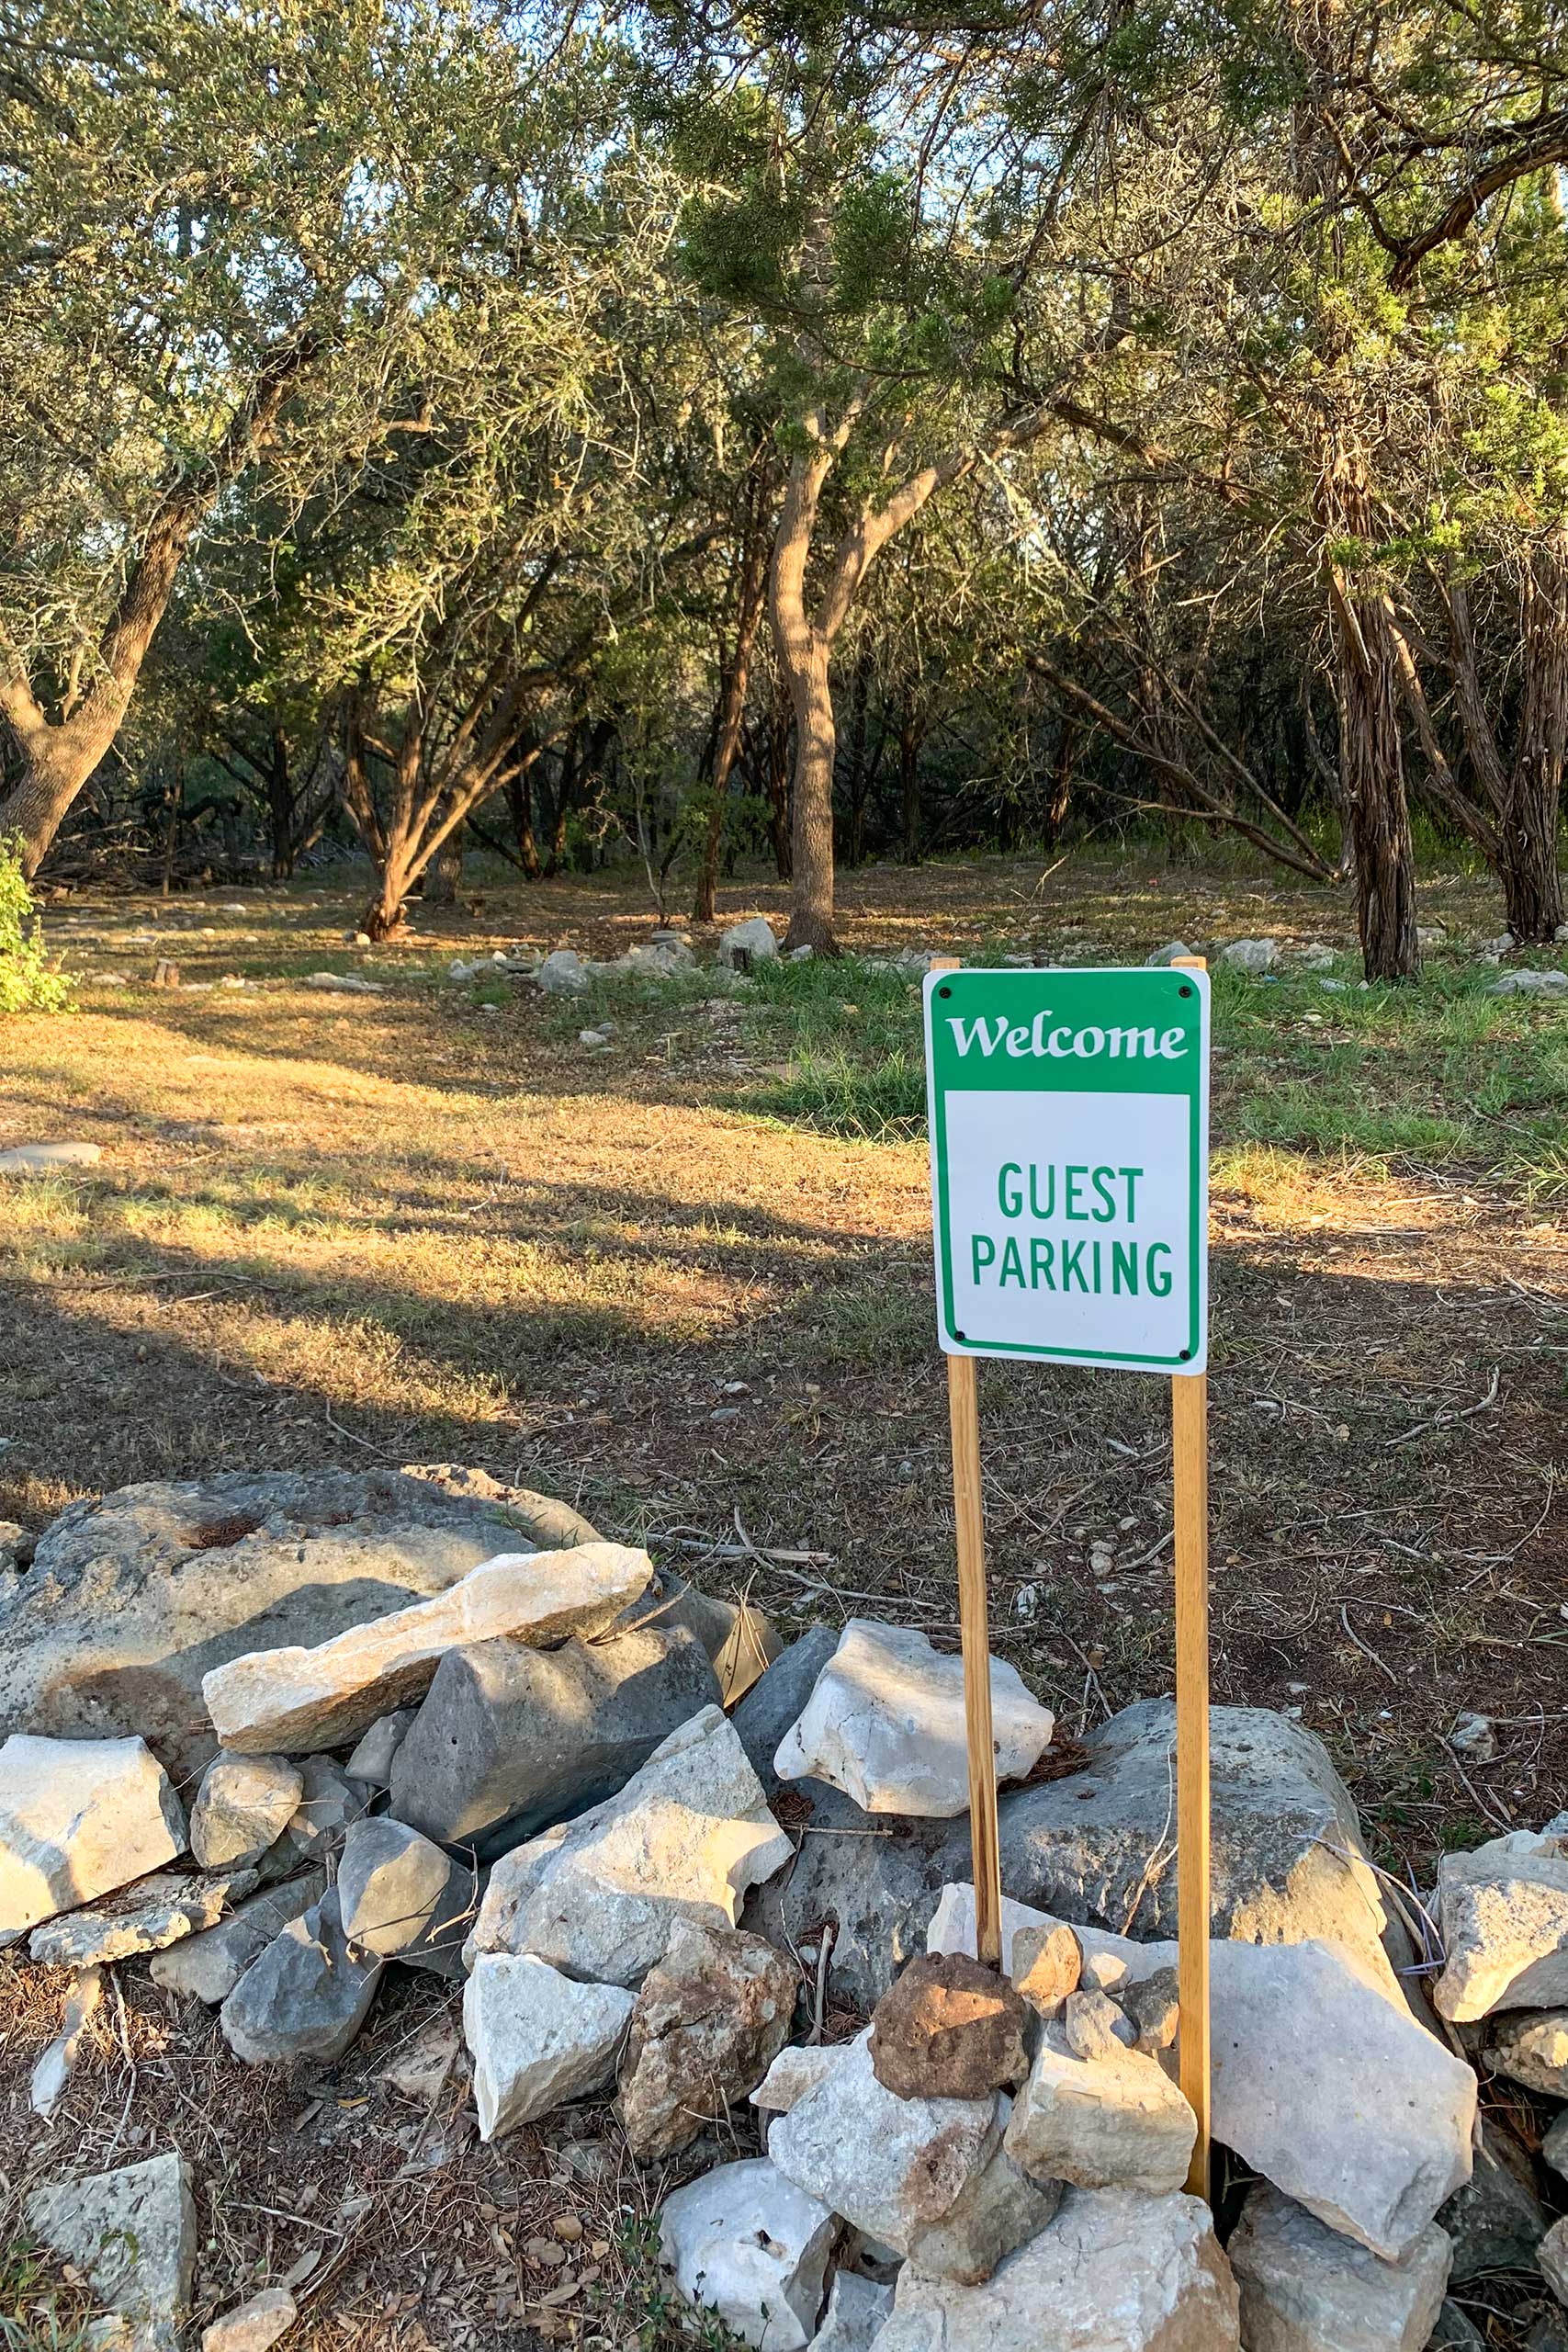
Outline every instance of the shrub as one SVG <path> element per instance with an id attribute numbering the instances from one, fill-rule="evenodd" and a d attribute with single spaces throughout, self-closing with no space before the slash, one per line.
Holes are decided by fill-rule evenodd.
<path id="1" fill-rule="evenodd" d="M 32 898 L 20 861 L 20 842 L 13 837 L 0 837 L 0 1012 L 56 1012 L 65 1009 L 70 1001 L 70 983 L 49 964 Z"/>

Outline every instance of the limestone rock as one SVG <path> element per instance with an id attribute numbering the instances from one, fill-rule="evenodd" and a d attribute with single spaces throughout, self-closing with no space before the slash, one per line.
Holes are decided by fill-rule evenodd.
<path id="1" fill-rule="evenodd" d="M 695 2307 L 715 2311 L 728 2330 L 762 2352 L 799 2352 L 813 2337 L 822 2304 L 827 2265 L 838 2227 L 833 2212 L 779 2174 L 767 2157 L 721 2165 L 676 2190 L 665 2202 L 660 2220 L 661 2256 L 683 2297 Z"/>
<path id="2" fill-rule="evenodd" d="M 268 2288 L 203 2329 L 200 2352 L 268 2352 L 296 2322 L 298 2312 L 293 2297 L 285 2287 Z"/>
<path id="3" fill-rule="evenodd" d="M 15 1735 L 0 1745 L 0 1947 L 7 1945 L 41 1921 L 110 1892 L 178 1857 L 186 1848 L 183 1809 L 163 1770 L 140 1738 L 77 1741 Z"/>
<path id="4" fill-rule="evenodd" d="M 774 1766 L 781 1780 L 819 1779 L 841 1790 L 868 1812 L 951 1817 L 968 1809 L 963 1661 L 959 1657 L 938 1654 L 922 1633 L 863 1619 L 849 1621 L 833 1657 L 818 1676 L 804 1713 L 780 1744 Z M 1032 1769 L 1052 1736 L 1053 1717 L 1032 1698 L 1014 1668 L 993 1657 L 991 1670 L 997 1770 L 1001 1780 L 1020 1779 Z"/>
<path id="5" fill-rule="evenodd" d="M 1568 2100 L 1568 2009 L 1510 2012 L 1499 2018 L 1487 2045 L 1487 2058 L 1495 2070 L 1546 2097 Z"/>
<path id="6" fill-rule="evenodd" d="M 878 2333 L 890 2314 L 893 2302 L 893 2289 L 853 2271 L 839 2268 L 833 2275 L 822 2324 L 812 2342 L 811 2352 L 870 2352 Z"/>
<path id="7" fill-rule="evenodd" d="M 299 1768 L 282 1757 L 218 1754 L 202 1777 L 190 1818 L 190 1849 L 203 1870 L 243 1865 L 259 1860 L 287 1828 L 303 1795 L 304 1782 Z"/>
<path id="8" fill-rule="evenodd" d="M 1427 2352 L 1489 2352 L 1486 2341 L 1463 2310 L 1453 2301 L 1445 2301 L 1442 2305 Z"/>
<path id="9" fill-rule="evenodd" d="M 355 1950 L 450 1975 L 460 1973 L 462 1950 L 475 1912 L 477 1884 L 474 1872 L 416 1831 L 391 1818 L 365 1818 L 348 1830 L 338 1867 L 336 1885 L 344 1933 Z"/>
<path id="10" fill-rule="evenodd" d="M 758 1937 L 678 1918 L 663 1958 L 649 1973 L 637 1997 L 621 2077 L 621 2113 L 631 2152 L 641 2162 L 676 2154 L 761 2082 L 788 2035 L 799 1983 L 795 1966 Z"/>
<path id="11" fill-rule="evenodd" d="M 646 1623 L 670 1631 L 683 1629 L 696 1635 L 708 1657 L 719 1684 L 720 1702 L 728 1712 L 757 1683 L 784 1650 L 781 1637 L 764 1612 L 750 1601 L 740 1604 L 704 1592 L 667 1568 L 660 1571 L 650 1595 L 627 1613 L 626 1631 Z"/>
<path id="12" fill-rule="evenodd" d="M 1568 1838 L 1516 1831 L 1488 1842 L 1472 1853 L 1443 1855 L 1439 1864 L 1437 1905 L 1447 1962 L 1433 1989 L 1438 2013 L 1455 2022 L 1472 2021 L 1500 2008 L 1545 2008 L 1568 2004 Z"/>
<path id="13" fill-rule="evenodd" d="M 766 919 L 759 916 L 734 922 L 722 933 L 717 948 L 717 959 L 721 966 L 734 966 L 739 954 L 754 962 L 774 958 L 779 951 L 777 938 Z"/>
<path id="14" fill-rule="evenodd" d="M 33 1961 L 47 1964 L 80 1966 L 102 1965 L 129 1957 L 159 1951 L 192 1934 L 214 1928 L 231 1902 L 248 1894 L 255 1883 L 254 1871 L 230 1871 L 205 1878 L 175 1871 L 158 1872 L 120 1890 L 102 1903 L 48 1921 L 34 1930 L 28 1946 Z"/>
<path id="15" fill-rule="evenodd" d="M 750 2103 L 764 2113 L 786 2113 L 824 2079 L 843 2053 L 841 2045 L 818 2044 L 792 2046 L 781 2050 L 761 2082 L 750 2095 Z"/>
<path id="16" fill-rule="evenodd" d="M 780 1785 L 773 1762 L 778 1747 L 807 1706 L 818 1679 L 839 1647 L 839 1628 L 817 1623 L 780 1653 L 734 1711 L 732 1720 L 749 1758 L 770 1798 Z"/>
<path id="17" fill-rule="evenodd" d="M 1120 2004 L 1134 2030 L 1136 2049 L 1151 2053 L 1174 2047 L 1177 2040 L 1179 2021 L 1179 1973 L 1175 1968 L 1167 1968 L 1126 1986 Z"/>
<path id="18" fill-rule="evenodd" d="M 1564 2178 L 1568 2178 L 1568 2109 L 1559 2115 L 1546 2134 L 1541 2145 L 1541 2154 L 1548 2165 Z"/>
<path id="19" fill-rule="evenodd" d="M 820 2084 L 803 2097 L 770 2129 L 769 2154 L 783 2173 L 867 2235 L 930 2269 L 969 2278 L 980 2276 L 1048 2218 L 1053 2198 L 1040 2199 L 1010 2159 L 996 2164 L 1010 2103 L 998 2093 L 979 2100 L 902 2098 L 878 2082 L 872 2061 L 869 2030 L 849 2045 Z"/>
<path id="20" fill-rule="evenodd" d="M 1536 2258 L 1540 2273 L 1559 2303 L 1568 2306 L 1568 2216 L 1556 2222 L 1538 2245 Z"/>
<path id="21" fill-rule="evenodd" d="M 235 2055 L 249 2064 L 292 2064 L 303 2058 L 328 2064 L 343 2055 L 358 2033 L 372 2004 L 384 1963 L 352 1951 L 344 1934 L 336 1890 L 330 1887 L 313 1907 L 288 1924 L 245 1971 L 221 2006 L 220 2022 L 225 2038 Z"/>
<path id="22" fill-rule="evenodd" d="M 102 1159 L 102 1147 L 86 1141 L 62 1140 L 34 1142 L 11 1147 L 0 1152 L 0 1173 L 45 1173 L 59 1167 L 95 1166 Z"/>
<path id="23" fill-rule="evenodd" d="M 571 2099 L 603 2088 L 611 2081 L 633 2007 L 632 1996 L 609 1984 L 575 1983 L 538 1959 L 493 1953 L 479 1955 L 466 1987 L 463 2005 L 464 2035 L 472 2061 L 480 2135 L 487 2143 Z"/>
<path id="24" fill-rule="evenodd" d="M 1014 1937 L 1009 1957 L 1019 1993 L 1035 2012 L 1047 2019 L 1058 2017 L 1079 1984 L 1083 1965 L 1082 1950 L 1073 1929 L 1066 1925 L 1047 1929 L 1026 1928 Z"/>
<path id="25" fill-rule="evenodd" d="M 1006 2135 L 1006 2148 L 1018 2165 L 1036 2178 L 1064 2180 L 1090 2188 L 1136 2189 L 1160 2196 L 1183 2187 L 1198 2129 L 1192 2110 L 1156 2058 L 1113 2044 L 1110 2052 L 1086 2059 L 1074 2053 L 1060 2026 L 1048 2023 L 1028 2077 L 1015 2102 Z"/>
<path id="26" fill-rule="evenodd" d="M 0 1728 L 97 1737 L 138 1733 L 183 1774 L 200 1770 L 215 1747 L 200 1691 L 206 1671 L 269 1643 L 310 1645 L 442 1591 L 496 1552 L 538 1540 L 514 1510 L 445 1495 L 431 1485 L 385 1473 L 225 1475 L 200 1481 L 143 1484 L 70 1506 L 39 1538 L 34 1565 L 14 1598 L 0 1602 Z"/>
<path id="27" fill-rule="evenodd" d="M 1179 939 L 1169 942 L 1155 951 L 1145 959 L 1145 966 L 1168 967 L 1178 962 L 1190 959 L 1196 952 Z"/>
<path id="28" fill-rule="evenodd" d="M 880 2084 L 902 2098 L 983 2098 L 997 2089 L 1015 2089 L 1029 2067 L 1024 2043 L 1026 2006 L 1007 1978 L 964 1955 L 917 1956 L 873 2013 L 870 2049 L 874 2069 Z"/>
<path id="29" fill-rule="evenodd" d="M 669 1734 L 719 1697 L 719 1685 L 705 1652 L 693 1632 L 655 1623 L 593 1643 L 574 1639 L 547 1653 L 505 1638 L 447 1651 L 437 1667 L 430 1690 L 391 1763 L 391 1803 L 396 1817 L 446 1843 L 472 1840 L 499 1824 L 520 1836 L 617 1792 Z"/>
<path id="30" fill-rule="evenodd" d="M 1001 2262 L 991 2280 L 968 2288 L 907 2267 L 898 2278 L 893 2314 L 877 2340 L 877 2352 L 1238 2352 L 1237 2293 L 1205 2206 L 1185 2194 L 1152 2199 L 1128 2192 L 1068 2189 L 1052 2223 Z"/>
<path id="31" fill-rule="evenodd" d="M 574 995 L 581 993 L 590 984 L 592 974 L 576 950 L 558 949 L 544 957 L 530 977 L 536 985 L 551 995 Z"/>
<path id="32" fill-rule="evenodd" d="M 26 2198 L 26 2220 L 35 2238 L 84 2274 L 98 2299 L 129 2323 L 136 2343 L 172 2352 L 189 2304 L 197 2248 L 197 2224 L 189 2165 L 182 2154 L 171 2152 L 118 2169 L 40 2188 Z"/>
<path id="33" fill-rule="evenodd" d="M 70 2081 L 86 2028 L 101 2005 L 105 1983 L 103 1970 L 91 1964 L 73 1974 L 64 2002 L 61 2031 L 35 2062 L 29 2083 L 29 2101 L 32 2110 L 49 2123 Z"/>
<path id="34" fill-rule="evenodd" d="M 1324 1938 L 1354 1945 L 1381 1973 L 1391 1995 L 1403 1998 L 1382 1946 L 1385 1931 L 1398 1964 L 1409 1962 L 1408 1939 L 1389 1913 L 1363 1852 L 1354 1807 L 1319 1740 L 1269 1711 L 1215 1707 L 1211 1716 L 1214 1933 L 1263 1944 Z M 1001 1794 L 998 1810 L 1003 1889 L 1027 1913 L 1154 1939 L 1176 1935 L 1176 1872 L 1172 1815 L 1174 1716 L 1169 1702 L 1132 1706 L 1087 1736 L 1085 1771 Z M 893 1836 L 807 1835 L 788 1879 L 758 1904 L 748 1922 L 786 1949 L 827 1916 L 838 1920 L 833 1978 L 840 1995 L 869 2011 L 910 1955 L 920 1949 L 943 1886 L 970 1877 L 968 1823 L 922 1822 L 896 1823 Z M 889 1828 L 818 1781 L 795 1784 L 814 1802 L 813 1822 L 828 1830 Z"/>
<path id="35" fill-rule="evenodd" d="M 221 1744 L 243 1752 L 306 1753 L 355 1739 L 381 1713 L 425 1695 L 444 1651 L 504 1635 L 539 1645 L 600 1630 L 645 1589 L 652 1571 L 645 1552 L 601 1543 L 555 1553 L 502 1553 L 479 1566 L 444 1594 L 350 1630 L 310 1650 L 296 1646 L 251 1652 L 210 1671 L 203 1679 L 203 1696 Z"/>
<path id="36" fill-rule="evenodd" d="M 1386 2262 L 1336 2233 L 1265 2183 L 1252 2189 L 1227 2251 L 1240 2293 L 1241 2323 L 1247 2352 L 1424 2352 L 1443 2303 L 1451 2251 L 1444 2231 L 1432 2224 L 1419 2233 L 1398 2262 Z"/>
<path id="37" fill-rule="evenodd" d="M 372 1793 L 366 1784 L 351 1780 L 330 1757 L 313 1756 L 301 1758 L 302 1795 L 287 1829 L 290 1847 L 301 1856 L 314 1861 L 338 1850 L 352 1826 L 365 1816 Z"/>
<path id="38" fill-rule="evenodd" d="M 412 1707 L 393 1710 L 372 1724 L 360 1738 L 344 1768 L 347 1778 L 372 1789 L 389 1789 L 396 1753 L 417 1716 L 418 1710 Z"/>
<path id="39" fill-rule="evenodd" d="M 1078 1990 L 1068 1996 L 1063 2005 L 1062 2026 L 1066 2048 L 1083 2061 L 1114 2057 L 1119 2048 L 1131 2046 L 1134 2033 L 1116 2003 L 1105 1993 L 1096 1987 L 1081 1985 Z"/>
<path id="40" fill-rule="evenodd" d="M 1440 2208 L 1436 2220 L 1452 2243 L 1451 2285 L 1500 2269 L 1529 2269 L 1550 2220 L 1536 2193 L 1534 2172 L 1528 2153 L 1500 2121 L 1483 2117 L 1472 2178 Z M 1550 2163 L 1550 2148 L 1542 2150 Z"/>
<path id="41" fill-rule="evenodd" d="M 226 1999 L 247 1969 L 285 1928 L 318 1904 L 326 1886 L 323 1871 L 310 1869 L 299 1877 L 252 1895 L 221 1923 L 155 1953 L 150 1965 L 152 1980 L 163 1987 L 216 2007 Z"/>
<path id="42" fill-rule="evenodd" d="M 779 1870 L 795 1850 L 770 1814 L 734 1728 L 716 1707 L 707 1707 L 666 1738 L 618 1794 L 501 1859 L 492 1873 L 471 1941 L 474 1951 L 527 1951 L 584 1979 L 636 1986 L 664 1954 L 676 1918 L 685 1916 L 711 1925 L 734 1926 L 746 1887 Z"/>
<path id="43" fill-rule="evenodd" d="M 457 1499 L 496 1510 L 513 1523 L 525 1530 L 530 1543 L 538 1549 L 560 1550 L 602 1540 L 599 1530 L 573 1507 L 550 1495 L 497 1479 L 484 1469 L 448 1463 L 403 1465 L 402 1476 L 426 1482 Z"/>
<path id="44" fill-rule="evenodd" d="M 1279 949 L 1276 942 L 1269 938 L 1235 940 L 1221 949 L 1219 962 L 1256 978 L 1273 969 L 1279 963 Z"/>

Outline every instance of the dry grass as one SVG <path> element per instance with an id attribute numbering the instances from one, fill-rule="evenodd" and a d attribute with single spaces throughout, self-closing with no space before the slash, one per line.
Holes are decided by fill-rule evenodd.
<path id="1" fill-rule="evenodd" d="M 750 1580 L 789 1623 L 873 1606 L 950 1635 L 953 1614 L 942 1382 L 931 1332 L 924 1147 L 850 1139 L 778 1104 L 799 1073 L 799 1028 L 753 998 L 702 1003 L 702 989 L 629 999 L 608 1053 L 584 1054 L 571 1016 L 525 989 L 447 984 L 446 960 L 519 940 L 613 951 L 649 928 L 630 885 L 597 881 L 488 891 L 486 906 L 374 955 L 342 944 L 355 892 L 209 893 L 206 903 L 74 902 L 49 924 L 85 977 L 76 1017 L 11 1024 L 0 1141 L 72 1133 L 103 1143 L 97 1170 L 7 1186 L 0 1253 L 0 1510 L 39 1525 L 73 1496 L 133 1480 L 242 1466 L 458 1459 L 577 1500 L 609 1532 L 644 1537 L 720 1589 Z M 1222 1007 L 1215 1114 L 1213 1458 L 1215 1695 L 1299 1710 L 1346 1770 L 1383 1862 L 1425 1870 L 1437 1848 L 1549 1814 L 1568 1797 L 1562 1556 L 1568 1240 L 1551 1191 L 1507 1177 L 1509 1148 L 1540 1167 L 1568 1026 L 1561 1009 L 1455 1000 L 1425 1039 L 1396 1012 L 1294 989 Z M 310 2342 L 466 2346 L 526 2321 L 623 2341 L 647 2310 L 636 2225 L 649 2186 L 615 2173 L 573 2208 L 614 2256 L 552 2318 L 521 2248 L 563 2197 L 560 2134 L 482 2151 L 462 2137 L 457 2085 L 435 2127 L 449 2160 L 402 2180 L 404 2118 L 374 2070 L 436 1991 L 406 1989 L 324 2089 L 252 2075 L 130 1972 L 124 2042 L 101 2049 L 52 2143 L 123 2161 L 155 2115 L 204 2169 L 209 2309 L 286 2271 L 352 2196 L 376 2197 L 375 2246 L 357 2227 L 312 2290 Z M 1166 1682 L 1170 1668 L 1168 1407 L 1158 1382 L 985 1366 L 982 1391 L 996 1640 L 1075 1731 Z M 996 860 L 851 878 L 849 943 L 1122 960 L 1171 936 L 1349 940 L 1342 903 L 1218 874 L 1068 868 L 1038 894 L 1024 865 Z M 1461 880 L 1428 887 L 1426 909 L 1473 940 L 1499 927 L 1488 892 Z M 873 1080 L 901 1012 L 842 1003 L 844 1054 Z M 1462 1707 L 1498 1718 L 1498 1760 L 1461 1770 L 1443 1739 Z M 147 984 L 159 952 L 197 981 L 244 975 L 246 989 L 167 994 Z M 386 981 L 377 997 L 314 995 L 299 976 L 329 966 Z M 41 2165 L 10 2067 L 10 2146 Z M 724 917 L 781 907 L 773 888 L 733 890 Z M 758 1563 L 747 1544 L 825 1555 L 825 1565 Z M 1488 1091 L 1504 1053 L 1519 1064 L 1506 1102 Z"/>

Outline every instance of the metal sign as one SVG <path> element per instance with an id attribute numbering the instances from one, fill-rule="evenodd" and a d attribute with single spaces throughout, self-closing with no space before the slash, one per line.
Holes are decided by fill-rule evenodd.
<path id="1" fill-rule="evenodd" d="M 925 1024 L 940 1346 L 950 1355 L 1010 1356 L 1181 1374 L 1206 1367 L 1210 978 L 1193 967 L 1122 969 L 952 969 L 930 973 L 925 983 Z"/>

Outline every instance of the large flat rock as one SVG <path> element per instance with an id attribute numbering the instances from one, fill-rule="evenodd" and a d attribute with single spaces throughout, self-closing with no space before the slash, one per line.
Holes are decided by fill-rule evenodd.
<path id="1" fill-rule="evenodd" d="M 186 1850 L 186 1819 L 164 1770 L 141 1739 L 69 1740 L 16 1735 L 0 1744 L 0 1948 L 12 1942 L 32 1927 L 123 1886 L 176 1858 Z"/>
<path id="2" fill-rule="evenodd" d="M 1338 2234 L 1266 2184 L 1251 2189 L 1227 2251 L 1239 2289 L 1247 2352 L 1425 2352 L 1443 2303 L 1452 2253 L 1446 2233 L 1435 2224 L 1421 2232 L 1397 2263 L 1386 2262 Z"/>
<path id="3" fill-rule="evenodd" d="M 288 1645 L 312 1646 L 355 1626 L 443 1592 L 487 1557 L 542 1542 L 517 1504 L 447 1493 L 426 1481 L 389 1473 L 225 1474 L 200 1481 L 144 1483 L 70 1506 L 40 1537 L 32 1566 L 0 1605 L 0 1728 L 92 1738 L 138 1734 L 183 1775 L 206 1764 L 214 1745 L 200 1691 L 204 1674 L 245 1653 Z"/>
<path id="4" fill-rule="evenodd" d="M 1270 1711 L 1216 1707 L 1211 1713 L 1213 1917 L 1216 1933 L 1262 1944 L 1326 1938 L 1352 1944 L 1393 1990 L 1394 1967 L 1411 1957 L 1402 1928 L 1390 1918 L 1362 1847 L 1355 1807 L 1318 1739 Z M 1069 1921 L 1145 1939 L 1176 1935 L 1173 1707 L 1161 1700 L 1128 1708 L 1086 1738 L 1089 1762 L 1083 1772 L 1000 1794 L 998 1812 L 1003 1892 L 1018 1903 Z M 807 1940 L 824 1917 L 836 1921 L 833 1981 L 842 1996 L 869 2011 L 923 1942 L 943 1885 L 971 1876 L 969 1825 L 868 1815 L 840 1791 L 807 1779 L 793 1784 L 815 1807 L 795 1866 L 781 1886 L 764 1891 L 747 1923 L 783 1945 Z"/>
<path id="5" fill-rule="evenodd" d="M 307 1754 L 356 1740 L 379 1716 L 425 1696 L 443 1655 L 455 1646 L 479 1645 L 500 1636 L 542 1646 L 603 1629 L 646 1588 L 653 1572 L 646 1552 L 598 1542 L 559 1552 L 499 1553 L 438 1596 L 343 1633 L 314 1648 L 287 1647 L 248 1653 L 204 1676 L 203 1698 L 222 1746 L 241 1753 Z"/>

